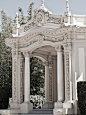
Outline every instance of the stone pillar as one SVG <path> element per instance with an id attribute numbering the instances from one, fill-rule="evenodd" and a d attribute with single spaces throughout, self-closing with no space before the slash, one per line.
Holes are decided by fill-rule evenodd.
<path id="1" fill-rule="evenodd" d="M 18 84 L 17 82 L 18 86 L 18 104 L 24 103 L 23 102 L 23 98 L 24 92 L 23 94 L 24 90 L 24 82 L 23 84 L 24 78 L 24 58 L 21 52 L 18 52 Z"/>
<path id="2" fill-rule="evenodd" d="M 18 43 L 17 40 L 14 44 L 13 42 L 12 53 L 12 100 L 11 107 L 9 108 L 14 109 L 19 109 L 18 98 L 18 72 L 19 74 L 18 67 L 18 62 L 19 64 L 18 55 Z"/>
<path id="3" fill-rule="evenodd" d="M 72 108 L 73 104 L 72 103 L 72 83 L 71 70 L 71 43 L 67 43 L 63 44 L 64 49 L 64 53 L 65 57 L 64 55 L 65 61 L 64 59 L 65 63 L 65 101 L 63 105 L 63 108 Z"/>
<path id="4" fill-rule="evenodd" d="M 59 46 L 59 49 L 57 51 L 57 84 L 58 96 L 58 100 L 56 101 L 60 102 L 64 101 L 64 83 L 63 79 L 64 81 L 63 76 L 63 59 L 61 46 Z"/>
<path id="5" fill-rule="evenodd" d="M 33 106 L 30 102 L 30 53 L 29 55 L 28 51 L 27 51 L 23 52 L 23 53 L 25 57 L 25 74 L 24 78 L 25 76 L 24 81 L 24 103 L 20 105 L 21 113 L 27 113 L 34 108 L 33 107 Z"/>
<path id="6" fill-rule="evenodd" d="M 45 103 L 49 102 L 49 65 L 47 60 L 44 64 L 45 64 Z"/>
<path id="7" fill-rule="evenodd" d="M 53 101 L 56 102 L 57 100 L 57 56 L 53 56 Z"/>
<path id="8" fill-rule="evenodd" d="M 45 103 L 43 104 L 43 108 L 46 109 L 52 109 L 53 107 L 53 101 L 52 103 L 53 99 L 52 101 L 53 98 L 52 95 L 53 97 L 52 93 L 53 93 L 52 89 L 53 91 L 52 85 L 53 87 L 52 82 L 52 76 L 53 78 L 52 73 L 52 67 L 50 62 L 48 61 L 47 61 L 43 64 L 45 64 Z"/>
<path id="9" fill-rule="evenodd" d="M 63 104 L 62 103 L 64 100 L 64 80 L 63 76 L 64 78 L 63 73 L 63 58 L 61 45 L 60 45 L 56 47 L 57 55 L 57 91 L 58 93 L 57 98 L 57 102 L 55 104 L 55 108 L 63 108 Z"/>
<path id="10" fill-rule="evenodd" d="M 71 71 L 71 43 L 68 43 L 63 45 L 64 47 L 64 57 L 65 59 L 64 58 L 65 62 L 65 101 L 72 101 L 72 84 Z"/>
<path id="11" fill-rule="evenodd" d="M 25 57 L 25 72 L 24 85 L 24 102 L 27 103 L 25 102 L 30 102 L 30 56 L 28 52 L 25 52 L 23 53 Z"/>

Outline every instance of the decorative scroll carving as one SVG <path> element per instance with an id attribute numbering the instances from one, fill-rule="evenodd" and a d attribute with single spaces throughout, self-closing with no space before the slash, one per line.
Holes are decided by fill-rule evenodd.
<path id="1" fill-rule="evenodd" d="M 52 23 L 59 24 L 61 23 L 61 18 L 50 17 L 47 21 L 48 23 Z"/>
<path id="2" fill-rule="evenodd" d="M 23 73 L 24 75 L 23 70 L 24 70 L 23 65 L 23 58 L 21 58 L 20 61 L 20 103 L 24 102 L 23 101 L 23 87 L 24 89 L 23 82 Z"/>
<path id="3" fill-rule="evenodd" d="M 49 62 L 47 61 L 45 61 L 44 64 L 44 66 L 49 66 Z"/>
<path id="4" fill-rule="evenodd" d="M 26 47 L 27 47 L 37 42 L 40 43 L 42 43 L 44 41 L 49 41 L 54 42 L 63 41 L 65 39 L 62 37 L 58 38 L 60 37 L 54 37 L 41 35 L 39 35 L 35 37 L 31 40 L 27 40 L 29 41 L 21 44 L 19 44 L 19 48 Z"/>
<path id="5" fill-rule="evenodd" d="M 44 41 L 49 41 L 54 42 L 63 41 L 65 39 L 62 37 L 55 37 L 49 36 L 45 36 L 44 39 Z"/>
<path id="6" fill-rule="evenodd" d="M 53 102 L 51 101 L 53 101 L 53 97 L 52 92 L 53 94 L 52 89 L 52 85 L 53 87 L 52 82 L 53 78 L 52 77 L 53 73 L 51 72 L 53 72 L 52 68 L 53 70 L 52 65 L 53 67 L 53 62 L 51 62 L 53 61 L 49 62 L 49 93 L 50 97 L 49 95 L 49 101 Z"/>
<path id="7" fill-rule="evenodd" d="M 24 57 L 29 57 L 29 55 L 30 55 L 28 51 L 24 51 L 23 53 Z"/>
<path id="8" fill-rule="evenodd" d="M 59 111 L 58 110 L 57 115 L 63 115 L 61 111 Z"/>
<path id="9" fill-rule="evenodd" d="M 38 37 L 38 42 L 41 43 L 43 42 L 44 38 L 44 36 L 40 35 Z"/>
<path id="10" fill-rule="evenodd" d="M 36 13 L 33 18 L 28 24 L 24 26 L 24 32 L 25 32 L 35 26 L 42 26 L 47 23 L 51 23 L 60 24 L 61 22 L 61 18 L 55 17 L 53 17 L 53 16 L 49 14 L 50 13 L 43 10 L 44 9 L 39 9 Z"/>
<path id="11" fill-rule="evenodd" d="M 69 52 L 65 52 L 65 59 L 66 63 L 65 61 L 66 65 L 66 88 L 67 96 L 67 100 L 70 100 L 70 84 L 69 71 Z"/>
<path id="12" fill-rule="evenodd" d="M 58 52 L 62 52 L 62 47 L 63 46 L 59 45 L 55 47 L 55 50 Z"/>
<path id="13" fill-rule="evenodd" d="M 12 60 L 14 61 L 14 101 L 17 101 L 17 59 Z"/>

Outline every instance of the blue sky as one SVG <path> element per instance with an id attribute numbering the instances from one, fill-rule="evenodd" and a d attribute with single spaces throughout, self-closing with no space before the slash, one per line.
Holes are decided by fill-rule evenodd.
<path id="1" fill-rule="evenodd" d="M 37 8 L 37 9 L 39 8 L 41 4 L 41 0 L 0 0 L 0 10 L 4 10 L 7 14 L 7 15 L 12 17 L 14 18 L 19 6 L 23 8 L 24 14 L 25 15 L 27 15 L 27 10 L 30 3 L 33 2 L 35 3 L 34 9 Z M 64 12 L 66 11 L 66 0 L 45 0 L 45 5 L 47 8 L 48 9 L 54 14 L 60 15 L 65 13 Z M 69 0 L 70 10 L 72 14 L 86 15 L 86 0 Z"/>

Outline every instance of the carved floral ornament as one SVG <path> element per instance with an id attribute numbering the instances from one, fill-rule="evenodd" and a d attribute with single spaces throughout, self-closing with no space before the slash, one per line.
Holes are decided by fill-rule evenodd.
<path id="1" fill-rule="evenodd" d="M 24 28 L 24 32 L 25 32 L 31 28 L 36 26 L 40 26 L 38 27 L 45 25 L 43 24 L 49 23 L 60 24 L 61 22 L 61 18 L 53 16 L 54 15 L 50 15 L 48 11 L 47 12 L 42 9 L 39 9 L 36 13 L 33 18 L 28 24 L 29 25 L 25 25 Z"/>
<path id="2" fill-rule="evenodd" d="M 55 50 L 58 52 L 62 52 L 62 45 L 59 45 L 55 47 Z"/>
<path id="3" fill-rule="evenodd" d="M 63 44 L 64 50 L 65 51 L 66 50 L 70 50 L 71 52 L 72 47 L 72 43 L 65 43 Z"/>
<path id="4" fill-rule="evenodd" d="M 26 51 L 23 51 L 24 58 L 25 57 L 30 57 L 30 52 Z"/>

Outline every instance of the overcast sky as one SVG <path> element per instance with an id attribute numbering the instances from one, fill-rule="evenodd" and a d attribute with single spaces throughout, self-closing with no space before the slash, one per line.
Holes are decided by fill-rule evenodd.
<path id="1" fill-rule="evenodd" d="M 10 16 L 14 18 L 19 6 L 22 7 L 23 11 L 24 11 L 24 15 L 27 15 L 27 10 L 30 3 L 33 2 L 35 3 L 34 8 L 35 10 L 36 8 L 39 9 L 41 5 L 41 0 L 0 0 L 0 10 L 5 10 L 5 12 L 6 12 L 8 16 Z M 60 15 L 65 13 L 64 12 L 66 11 L 66 0 L 45 0 L 44 2 L 47 9 L 49 10 L 54 14 Z M 86 0 L 69 0 L 70 10 L 72 14 L 86 15 Z"/>

